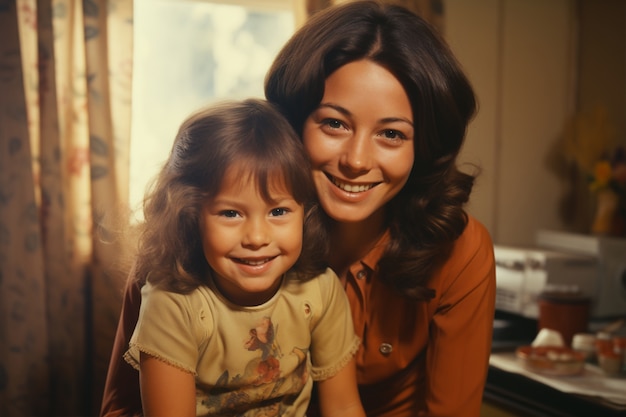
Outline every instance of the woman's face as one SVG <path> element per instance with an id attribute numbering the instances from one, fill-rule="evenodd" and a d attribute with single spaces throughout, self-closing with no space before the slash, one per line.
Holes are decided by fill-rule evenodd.
<path id="1" fill-rule="evenodd" d="M 386 68 L 367 60 L 360 60 L 340 67 L 326 79 L 324 95 L 319 106 L 305 121 L 303 132 L 303 142 L 312 162 L 314 179 L 322 207 L 331 218 L 341 222 L 360 222 L 383 213 L 382 207 L 403 188 L 409 177 L 414 161 L 414 131 L 412 109 L 407 94 L 398 80 Z"/>

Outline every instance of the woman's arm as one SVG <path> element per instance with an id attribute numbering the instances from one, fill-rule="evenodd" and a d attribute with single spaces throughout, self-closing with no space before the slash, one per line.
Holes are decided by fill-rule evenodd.
<path id="1" fill-rule="evenodd" d="M 169 417 L 173 416 L 182 417 L 196 417 L 195 377 L 190 373 L 182 370 L 141 351 L 140 358 L 140 385 L 144 416 L 149 417 Z"/>
<path id="2" fill-rule="evenodd" d="M 365 417 L 365 413 L 362 406 L 357 388 L 356 373 L 356 363 L 354 358 L 336 374 L 328 379 L 318 381 L 319 402 L 321 413 L 323 417 Z"/>
<path id="3" fill-rule="evenodd" d="M 457 243 L 450 259 L 444 267 L 443 278 L 444 284 L 437 289 L 443 294 L 430 326 L 426 368 L 427 382 L 426 402 L 428 409 L 427 416 L 448 416 L 452 415 L 479 416 L 490 356 L 495 303 L 495 265 L 492 240 L 484 227 L 473 218 Z"/>
<path id="4" fill-rule="evenodd" d="M 134 271 L 130 271 L 126 286 L 118 325 L 114 341 L 103 395 L 100 415 L 103 417 L 138 416 L 142 415 L 138 373 L 123 358 L 124 353 L 128 348 L 129 343 L 138 319 L 141 301 L 141 292 L 139 284 L 134 279 Z"/>

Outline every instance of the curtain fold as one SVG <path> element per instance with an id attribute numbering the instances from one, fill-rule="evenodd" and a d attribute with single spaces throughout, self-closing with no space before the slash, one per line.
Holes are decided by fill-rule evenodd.
<path id="1" fill-rule="evenodd" d="M 132 51 L 132 0 L 19 0 L 0 2 L 0 191 L 0 416 L 97 415 L 111 345 L 117 321 L 125 272 L 121 263 L 121 242 L 105 220 L 108 215 L 119 229 L 127 226 L 128 177 Z"/>
<path id="2" fill-rule="evenodd" d="M 20 42 L 16 4 L 6 3 L 0 11 L 0 107 L 0 333 L 0 414 L 4 416 L 31 415 L 46 415 L 48 411 L 50 370 L 47 358 L 48 344 L 48 330 L 46 324 L 46 289 L 44 285 L 44 269 L 41 245 L 41 231 L 35 189 L 35 179 L 33 170 L 24 85 L 30 84 L 31 80 L 25 79 L 22 73 Z M 37 394 L 35 400 L 29 392 Z"/>

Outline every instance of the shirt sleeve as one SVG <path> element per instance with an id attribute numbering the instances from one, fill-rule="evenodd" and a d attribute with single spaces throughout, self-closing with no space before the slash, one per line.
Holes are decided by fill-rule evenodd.
<path id="1" fill-rule="evenodd" d="M 195 311 L 191 305 L 191 295 L 184 295 L 162 290 L 147 283 L 142 289 L 142 298 L 138 322 L 130 342 L 130 347 L 124 356 L 125 360 L 138 370 L 140 352 L 144 352 L 178 368 L 196 375 L 196 365 L 198 358 L 198 348 L 200 341 Z"/>
<path id="2" fill-rule="evenodd" d="M 129 274 L 125 290 L 117 329 L 113 345 L 104 389 L 100 417 L 141 416 L 142 412 L 138 373 L 123 358 L 124 353 L 128 348 L 130 339 L 134 330 L 139 313 L 141 297 L 139 284 L 134 280 L 134 268 Z"/>
<path id="3" fill-rule="evenodd" d="M 311 343 L 312 374 L 313 380 L 324 380 L 335 375 L 340 370 L 352 359 L 359 347 L 360 341 L 354 330 L 349 304 L 345 293 L 336 274 L 328 268 L 326 272 L 319 277 L 320 288 L 323 307 L 318 319 L 312 326 Z"/>
<path id="4" fill-rule="evenodd" d="M 433 316 L 426 364 L 427 382 L 426 403 L 429 416 L 479 416 L 491 348 L 492 334 L 495 303 L 495 263 L 491 238 L 483 225 L 472 219 L 463 234 L 456 243 L 450 260 L 442 272 L 445 277 L 437 291 L 443 292 Z"/>

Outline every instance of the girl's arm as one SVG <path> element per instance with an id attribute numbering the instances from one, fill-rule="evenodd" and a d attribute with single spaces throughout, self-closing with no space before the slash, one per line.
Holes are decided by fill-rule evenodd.
<path id="1" fill-rule="evenodd" d="M 160 416 L 167 417 L 175 416 L 182 417 L 196 417 L 196 409 L 195 377 L 190 373 L 182 370 L 152 356 L 141 352 L 140 357 L 140 385 L 144 416 L 149 417 L 156 417 Z"/>
<path id="2" fill-rule="evenodd" d="M 361 403 L 357 387 L 356 374 L 356 363 L 354 358 L 336 374 L 328 379 L 318 381 L 319 402 L 321 413 L 323 417 L 365 417 L 365 413 Z"/>

